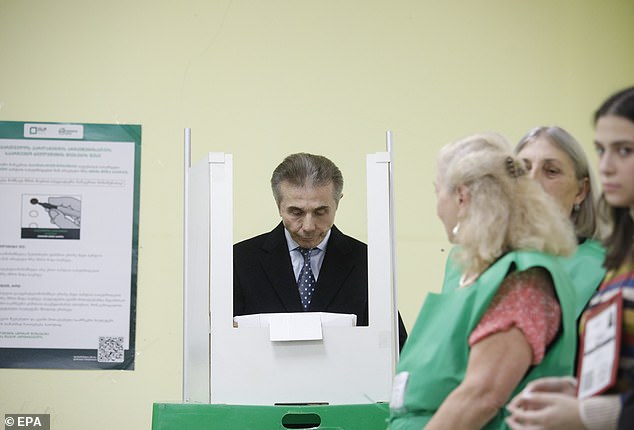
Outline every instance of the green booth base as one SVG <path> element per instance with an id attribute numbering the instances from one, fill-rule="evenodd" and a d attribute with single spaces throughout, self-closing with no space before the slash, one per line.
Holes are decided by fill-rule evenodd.
<path id="1" fill-rule="evenodd" d="M 389 405 L 384 403 L 353 405 L 284 405 L 266 406 L 211 404 L 197 404 L 155 403 L 153 407 L 152 422 L 152 430 L 276 430 L 299 429 L 340 430 L 386 430 L 389 413 Z"/>

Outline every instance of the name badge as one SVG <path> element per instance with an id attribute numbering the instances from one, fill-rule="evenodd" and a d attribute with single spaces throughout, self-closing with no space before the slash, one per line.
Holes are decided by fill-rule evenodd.
<path id="1" fill-rule="evenodd" d="M 404 401 L 405 393 L 409 376 L 409 372 L 400 372 L 394 377 L 392 390 L 392 394 L 390 402 L 390 409 L 396 412 L 403 412 L 405 409 L 404 405 Z"/>
<path id="2" fill-rule="evenodd" d="M 577 398 L 585 398 L 601 393 L 614 386 L 617 376 L 620 350 L 622 311 L 622 293 L 619 289 L 613 296 L 606 301 L 587 311 L 582 322 L 582 331 L 583 335 L 581 339 L 578 372 L 579 380 Z"/>

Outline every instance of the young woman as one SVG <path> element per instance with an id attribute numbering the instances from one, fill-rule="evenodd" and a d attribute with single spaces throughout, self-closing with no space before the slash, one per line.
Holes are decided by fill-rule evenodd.
<path id="1" fill-rule="evenodd" d="M 598 292 L 590 301 L 581 319 L 579 356 L 581 360 L 579 380 L 568 378 L 549 378 L 533 382 L 509 404 L 508 409 L 512 414 L 507 421 L 513 430 L 580 429 L 634 429 L 634 221 L 634 87 L 622 90 L 608 98 L 595 113 L 595 145 L 599 159 L 599 174 L 603 192 L 600 199 L 600 208 L 608 214 L 612 230 L 605 241 L 606 253 L 605 266 L 608 272 Z M 601 341 L 593 348 L 596 338 Z M 593 367 L 591 363 L 600 363 Z"/>

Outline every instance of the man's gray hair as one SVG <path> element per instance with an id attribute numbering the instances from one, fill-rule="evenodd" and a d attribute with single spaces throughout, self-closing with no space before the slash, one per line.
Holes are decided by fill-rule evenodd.
<path id="1" fill-rule="evenodd" d="M 343 184 L 343 177 L 341 172 L 337 166 L 330 160 L 323 156 L 306 153 L 296 153 L 288 156 L 277 166 L 272 175 L 271 180 L 271 186 L 277 206 L 279 207 L 281 202 L 282 196 L 280 184 L 285 181 L 291 185 L 296 187 L 311 186 L 326 186 L 333 183 L 333 197 L 338 206 L 339 201 L 342 196 Z"/>

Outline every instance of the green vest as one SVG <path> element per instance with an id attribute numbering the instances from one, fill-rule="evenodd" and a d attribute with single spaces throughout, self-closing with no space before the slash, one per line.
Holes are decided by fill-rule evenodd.
<path id="1" fill-rule="evenodd" d="M 603 265 L 605 257 L 605 250 L 599 242 L 591 239 L 586 239 L 583 243 L 578 246 L 576 252 L 573 256 L 566 258 L 562 258 L 562 265 L 571 278 L 574 286 L 577 299 L 576 302 L 576 310 L 575 315 L 579 318 L 591 297 L 596 293 L 605 275 L 606 271 Z"/>
<path id="2" fill-rule="evenodd" d="M 419 430 L 424 427 L 443 401 L 463 381 L 469 357 L 468 337 L 477 325 L 506 275 L 512 270 L 522 271 L 537 266 L 546 268 L 552 276 L 562 312 L 562 331 L 549 347 L 543 361 L 529 370 L 512 395 L 518 393 L 529 382 L 540 377 L 572 374 L 576 342 L 575 295 L 569 278 L 555 257 L 543 253 L 528 251 L 517 251 L 506 254 L 480 276 L 473 285 L 465 288 L 458 288 L 459 275 L 451 278 L 456 285 L 450 285 L 447 292 L 440 294 L 429 293 L 403 349 L 396 373 L 409 372 L 402 409 L 398 411 L 391 410 L 390 430 Z M 505 410 L 501 410 L 487 425 L 485 429 L 497 429 L 506 428 L 504 422 Z"/>
<path id="3" fill-rule="evenodd" d="M 605 275 L 605 268 L 602 266 L 605 258 L 605 249 L 597 240 L 587 239 L 578 246 L 574 255 L 570 257 L 562 257 L 560 260 L 561 264 L 566 272 L 571 278 L 574 286 L 576 297 L 576 317 L 579 318 L 589 300 L 597 290 Z M 453 247 L 448 257 L 445 268 L 445 274 L 442 292 L 446 292 L 457 287 L 461 272 L 460 268 L 456 265 L 453 258 L 453 254 L 457 251 L 458 247 Z"/>

